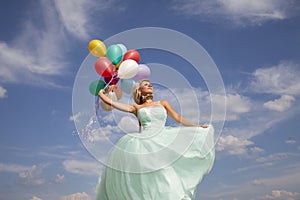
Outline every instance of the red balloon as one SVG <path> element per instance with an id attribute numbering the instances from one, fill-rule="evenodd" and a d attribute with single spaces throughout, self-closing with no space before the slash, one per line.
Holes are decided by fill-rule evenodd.
<path id="1" fill-rule="evenodd" d="M 141 61 L 140 60 L 140 53 L 139 55 L 138 51 L 134 50 L 129 50 L 124 54 L 123 59 L 124 60 L 131 59 L 136 61 L 137 62 Z"/>
<path id="2" fill-rule="evenodd" d="M 104 77 L 105 83 L 107 83 L 108 84 L 110 82 L 109 86 L 110 85 L 116 85 L 120 79 L 121 78 L 114 77 L 112 80 L 112 76 L 110 77 Z"/>
<path id="3" fill-rule="evenodd" d="M 95 63 L 94 67 L 96 72 L 101 76 L 106 77 L 111 77 L 113 75 L 114 71 L 114 66 L 110 60 L 108 58 L 104 57 L 100 57 Z"/>

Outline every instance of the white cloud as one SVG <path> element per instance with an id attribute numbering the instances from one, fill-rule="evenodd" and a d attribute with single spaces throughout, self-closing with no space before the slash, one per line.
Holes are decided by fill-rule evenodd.
<path id="1" fill-rule="evenodd" d="M 259 169 L 261 170 L 264 168 L 270 168 L 271 166 L 275 166 L 279 164 L 277 163 L 282 163 L 288 160 L 288 159 L 292 159 L 300 155 L 289 153 L 276 153 L 266 156 L 260 156 L 256 158 L 250 158 L 256 163 L 252 164 L 249 164 L 245 167 L 238 168 L 235 172 L 242 172 L 255 169 Z M 265 151 L 260 149 L 258 153 L 265 153 Z M 252 148 L 251 149 L 252 151 Z"/>
<path id="2" fill-rule="evenodd" d="M 32 196 L 30 200 L 42 200 L 42 198 L 35 196 L 33 196 L 33 198 Z"/>
<path id="3" fill-rule="evenodd" d="M 291 192 L 284 190 L 272 190 L 271 194 L 266 195 L 260 198 L 262 200 L 295 200 L 299 199 L 300 196 L 298 192 Z"/>
<path id="4" fill-rule="evenodd" d="M 56 177 L 57 178 L 53 181 L 56 183 L 61 183 L 65 180 L 65 176 L 63 175 L 57 174 Z"/>
<path id="5" fill-rule="evenodd" d="M 6 95 L 7 91 L 7 90 L 1 86 L 0 87 L 0 99 L 3 98 L 7 97 L 7 93 Z"/>
<path id="6" fill-rule="evenodd" d="M 19 173 L 19 180 L 18 180 L 20 184 L 28 186 L 38 186 L 42 185 L 46 183 L 46 180 L 43 178 L 41 176 L 45 167 L 48 165 L 46 164 L 41 164 L 39 165 L 35 165 L 31 166 L 28 170 L 23 171 Z"/>
<path id="7" fill-rule="evenodd" d="M 87 193 L 83 192 L 79 193 L 80 192 L 64 196 L 59 199 L 61 200 L 92 200 L 92 199 Z"/>
<path id="8" fill-rule="evenodd" d="M 232 113 L 240 114 L 241 113 L 245 113 L 250 111 L 250 100 L 246 97 L 244 97 L 238 94 L 228 94 L 226 99 L 227 103 L 227 111 L 231 112 Z"/>
<path id="9" fill-rule="evenodd" d="M 245 197 L 252 197 L 248 199 L 259 199 L 265 196 L 266 191 L 278 190 L 282 190 L 279 188 L 291 188 L 290 190 L 298 191 L 298 187 L 300 183 L 300 177 L 299 166 L 297 166 L 290 170 L 279 173 L 267 178 L 256 178 L 252 180 L 231 185 L 229 184 L 224 185 L 218 188 L 218 192 L 215 192 L 209 195 L 215 199 L 233 199 L 234 197 L 238 199 L 245 199 Z M 294 200 L 299 199 L 297 195 Z M 283 196 L 284 192 L 280 194 Z"/>
<path id="10" fill-rule="evenodd" d="M 231 135 L 241 139 L 249 139 L 255 136 L 262 134 L 271 127 L 275 128 L 281 122 L 294 115 L 299 112 L 299 102 L 296 97 L 300 94 L 300 82 L 298 77 L 300 77 L 300 71 L 296 68 L 297 65 L 290 62 L 282 62 L 276 66 L 265 68 L 258 68 L 252 75 L 253 78 L 249 84 L 247 92 L 249 97 L 245 97 L 241 94 L 239 98 L 235 98 L 240 101 L 236 102 L 228 98 L 227 101 L 228 106 L 227 117 L 229 120 L 233 115 L 230 110 L 243 101 L 239 99 L 246 99 L 245 107 L 249 109 L 249 112 L 237 114 L 238 120 L 227 121 L 227 126 L 223 131 L 223 135 Z M 266 102 L 265 98 L 273 97 L 280 94 L 281 98 Z M 262 93 L 263 95 L 258 96 L 257 93 Z M 274 110 L 279 111 L 281 112 L 274 112 Z M 230 92 L 234 94 L 234 91 Z M 231 100 L 233 104 L 230 104 Z"/>
<path id="11" fill-rule="evenodd" d="M 82 114 L 79 112 L 71 116 L 70 117 L 69 119 L 70 121 L 79 122 L 79 119 Z"/>
<path id="12" fill-rule="evenodd" d="M 73 160 L 72 160 L 66 160 L 62 162 L 65 170 L 71 173 L 83 175 L 91 175 L 95 176 L 99 175 L 99 174 L 101 170 L 101 166 L 98 162 L 94 161 Z"/>
<path id="13" fill-rule="evenodd" d="M 175 1 L 174 4 L 173 9 L 182 13 L 189 16 L 199 16 L 203 20 L 226 20 L 230 21 L 234 24 L 243 26 L 248 25 L 259 25 L 266 22 L 286 19 L 291 17 L 297 13 L 298 8 L 295 0 L 288 0 L 284 1 L 278 0 L 262 0 L 258 1 L 238 0 L 203 0 L 201 1 L 194 0 L 190 1 Z"/>
<path id="14" fill-rule="evenodd" d="M 49 164 L 41 164 L 29 166 L 20 165 L 16 164 L 0 163 L 0 172 L 6 172 L 19 174 L 18 175 L 17 183 L 27 186 L 37 186 L 42 185 L 48 183 L 62 183 L 64 180 L 64 175 L 57 174 L 55 178 L 52 180 L 46 180 L 46 179 L 42 177 L 44 170 L 48 165 Z"/>
<path id="15" fill-rule="evenodd" d="M 263 134 L 270 128 L 277 128 L 278 124 L 281 122 L 294 115 L 300 109 L 294 108 L 296 109 L 288 109 L 283 112 L 275 112 L 267 110 L 263 108 L 263 103 L 256 99 L 251 99 L 251 110 L 243 115 L 241 115 L 239 120 L 227 122 L 223 131 L 223 135 L 232 135 L 239 138 L 244 139 L 250 139 L 255 136 Z"/>
<path id="16" fill-rule="evenodd" d="M 287 153 L 274 153 L 276 154 L 272 154 L 266 157 L 261 157 L 255 160 L 258 162 L 269 162 L 280 161 L 284 159 L 292 157 L 297 156 L 297 154 Z"/>
<path id="17" fill-rule="evenodd" d="M 285 143 L 290 144 L 296 144 L 298 142 L 295 140 L 286 140 Z"/>
<path id="18" fill-rule="evenodd" d="M 264 149 L 257 147 L 253 147 L 250 149 L 252 153 L 263 153 L 266 151 Z"/>
<path id="19" fill-rule="evenodd" d="M 205 120 L 209 121 L 210 117 L 210 100 L 207 95 L 209 95 L 207 91 L 204 91 L 199 88 L 184 89 L 170 88 L 167 89 L 163 88 L 155 89 L 158 91 L 155 94 L 155 98 L 158 100 L 168 100 L 173 108 L 180 114 L 184 117 L 195 123 L 199 121 L 199 117 L 203 118 L 203 120 Z"/>
<path id="20" fill-rule="evenodd" d="M 1 62 L 0 75 L 1 81 L 17 83 L 22 82 L 39 85 L 56 86 L 49 78 L 50 76 L 63 74 L 66 66 L 65 53 L 65 48 L 61 48 L 67 44 L 66 37 L 57 18 L 57 14 L 54 9 L 48 9 L 54 6 L 49 2 L 44 2 L 44 1 L 34 5 L 40 9 L 36 8 L 32 10 L 41 10 L 42 16 L 39 16 L 44 28 L 36 25 L 30 16 L 24 19 L 23 24 L 16 38 L 14 38 L 12 42 L 8 43 L 0 41 L 0 58 Z"/>
<path id="21" fill-rule="evenodd" d="M 79 38 L 84 39 L 88 39 L 93 31 L 95 32 L 100 31 L 97 27 L 93 26 L 93 17 L 98 16 L 97 20 L 101 20 L 101 14 L 98 14 L 104 12 L 109 9 L 111 2 L 102 0 L 101 1 L 85 0 L 80 0 L 76 1 L 68 0 L 61 1 L 59 0 L 55 0 L 55 6 L 58 11 L 62 23 L 67 30 L 72 34 Z"/>
<path id="22" fill-rule="evenodd" d="M 138 132 L 139 130 L 138 122 L 137 119 L 134 118 L 129 116 L 125 116 L 124 118 L 123 116 L 118 124 L 118 127 L 123 131 L 129 133 L 134 132 Z"/>
<path id="23" fill-rule="evenodd" d="M 287 95 L 283 95 L 278 99 L 276 99 L 272 101 L 265 102 L 263 106 L 268 109 L 277 111 L 282 112 L 291 107 L 292 103 L 295 99 L 293 96 Z"/>
<path id="24" fill-rule="evenodd" d="M 250 111 L 251 107 L 251 100 L 247 97 L 241 95 L 237 93 L 229 93 L 225 95 L 211 94 L 207 91 L 202 90 L 199 88 L 193 88 L 193 90 L 189 89 L 180 90 L 176 89 L 169 89 L 175 93 L 171 93 L 167 90 L 160 89 L 158 96 L 162 99 L 167 99 L 177 112 L 181 113 L 182 111 L 183 116 L 192 121 L 195 122 L 199 121 L 199 114 L 201 121 L 209 121 L 213 118 L 214 122 L 227 120 L 228 121 L 232 121 L 240 119 L 241 115 Z M 212 108 L 214 116 L 211 116 Z M 224 111 L 224 110 L 226 110 L 226 117 Z"/>
<path id="25" fill-rule="evenodd" d="M 240 116 L 241 114 L 249 112 L 251 107 L 251 102 L 249 98 L 236 93 L 234 94 L 226 94 L 226 120 L 229 121 L 236 120 L 240 119 Z M 224 109 L 222 108 L 224 105 L 224 97 L 219 95 L 214 95 L 213 97 L 215 102 L 213 110 L 214 109 L 222 111 L 220 110 Z M 216 117 L 216 119 L 221 120 L 222 120 L 221 115 L 220 117 Z M 208 99 L 210 98 L 209 96 Z"/>
<path id="26" fill-rule="evenodd" d="M 266 162 L 264 163 L 255 164 L 251 165 L 247 165 L 246 167 L 242 167 L 235 170 L 234 172 L 244 172 L 249 170 L 260 169 L 269 167 L 273 166 L 273 163 L 269 162 Z M 261 183 L 260 180 L 255 180 L 254 179 L 253 184 L 257 185 Z"/>
<path id="27" fill-rule="evenodd" d="M 113 111 L 106 115 L 102 117 L 101 118 L 102 121 L 107 124 L 107 123 L 111 123 L 115 122 L 115 119 L 116 115 L 114 115 L 114 111 L 113 113 L 114 109 Z"/>
<path id="28" fill-rule="evenodd" d="M 99 128 L 95 128 L 87 130 L 85 130 L 84 134 L 82 131 L 81 136 L 88 142 L 94 142 L 107 140 L 107 142 L 112 134 L 115 134 L 119 132 L 119 131 L 116 126 L 107 125 Z"/>
<path id="29" fill-rule="evenodd" d="M 101 117 L 101 122 L 104 122 L 106 123 L 104 123 L 100 124 L 96 115 L 94 115 L 90 117 L 87 123 L 81 131 L 79 131 L 79 134 L 81 138 L 85 141 L 89 142 L 93 142 L 105 140 L 108 140 L 110 135 L 112 135 L 112 133 L 114 133 L 118 132 L 118 129 L 116 129 L 116 126 L 112 125 L 111 124 L 106 122 L 105 121 L 105 117 Z"/>
<path id="30" fill-rule="evenodd" d="M 216 148 L 217 151 L 223 151 L 231 155 L 242 155 L 247 153 L 247 147 L 250 145 L 254 144 L 253 142 L 249 140 L 245 140 L 235 137 L 231 135 L 227 135 L 229 136 L 221 136 L 218 141 Z"/>
<path id="31" fill-rule="evenodd" d="M 52 77 L 65 75 L 71 62 L 66 59 L 68 51 L 73 48 L 71 40 L 67 37 L 74 36 L 79 40 L 86 40 L 100 28 L 95 27 L 94 23 L 99 21 L 105 10 L 109 10 L 107 6 L 111 6 L 111 1 L 100 1 L 86 0 L 72 1 L 68 0 L 62 1 L 59 0 L 55 1 L 45 1 L 37 2 L 31 10 L 32 12 L 23 18 L 22 25 L 16 37 L 12 39 L 12 42 L 8 42 L 0 41 L 0 60 L 1 62 L 0 75 L 1 82 L 20 83 L 34 84 L 40 86 L 62 87 L 54 82 Z M 35 23 L 37 15 L 39 19 L 39 23 Z"/>
<path id="32" fill-rule="evenodd" d="M 70 157 L 74 157 L 81 156 L 82 152 L 78 151 L 74 151 L 70 150 L 67 146 L 57 145 L 55 146 L 49 146 L 41 148 L 40 151 L 37 152 L 33 154 L 34 153 L 32 153 L 29 155 L 33 157 L 40 156 L 49 159 L 65 159 Z"/>
<path id="33" fill-rule="evenodd" d="M 300 83 L 299 78 L 300 74 L 299 65 L 289 62 L 282 62 L 275 66 L 270 67 L 266 68 L 260 68 L 256 70 L 253 74 L 253 79 L 250 85 L 251 89 L 255 92 L 270 94 L 285 95 L 300 95 Z"/>
<path id="34" fill-rule="evenodd" d="M 3 171 L 1 172 L 5 172 L 20 173 L 30 169 L 30 167 L 28 166 L 20 165 L 16 164 L 0 163 L 0 172 Z"/>

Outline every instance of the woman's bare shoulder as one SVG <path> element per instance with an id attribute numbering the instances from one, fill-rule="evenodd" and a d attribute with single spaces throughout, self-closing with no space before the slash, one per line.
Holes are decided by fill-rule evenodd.
<path id="1" fill-rule="evenodd" d="M 161 100 L 159 101 L 158 102 L 158 103 L 164 106 L 170 105 L 170 103 L 166 100 Z"/>

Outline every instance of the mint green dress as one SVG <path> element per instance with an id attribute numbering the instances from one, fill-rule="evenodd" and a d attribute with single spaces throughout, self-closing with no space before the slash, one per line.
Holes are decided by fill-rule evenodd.
<path id="1" fill-rule="evenodd" d="M 165 126 L 167 115 L 165 108 L 159 105 L 149 107 L 145 107 L 138 110 L 138 118 L 142 126 L 142 131 L 139 133 L 129 133 L 122 137 L 110 153 L 106 166 L 101 175 L 97 189 L 96 200 L 186 200 L 195 198 L 195 191 L 197 186 L 201 181 L 204 175 L 208 173 L 212 168 L 215 156 L 214 143 L 214 130 L 211 124 L 208 128 L 194 127 L 171 127 Z"/>

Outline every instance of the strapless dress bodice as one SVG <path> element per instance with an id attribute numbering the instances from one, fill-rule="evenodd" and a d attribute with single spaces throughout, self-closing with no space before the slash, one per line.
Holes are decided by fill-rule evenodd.
<path id="1" fill-rule="evenodd" d="M 165 109 L 162 105 L 155 105 L 153 106 L 149 106 L 141 108 L 138 110 L 138 114 L 137 115 L 142 127 L 144 131 L 147 130 L 151 129 L 151 130 L 155 129 L 159 129 L 165 126 L 166 121 L 167 117 L 167 113 Z"/>

